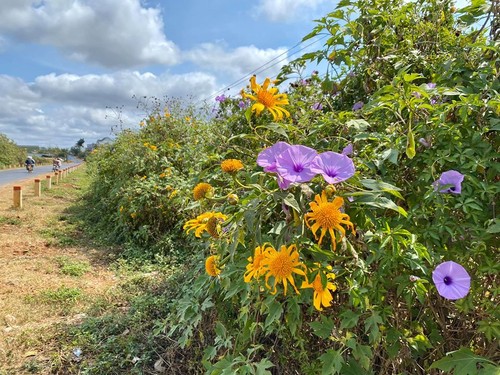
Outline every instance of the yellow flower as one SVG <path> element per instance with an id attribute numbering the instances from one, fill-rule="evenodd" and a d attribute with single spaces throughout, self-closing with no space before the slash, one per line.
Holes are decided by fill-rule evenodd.
<path id="1" fill-rule="evenodd" d="M 188 123 L 189 122 L 191 121 L 191 117 L 187 116 L 186 115 L 185 119 Z"/>
<path id="2" fill-rule="evenodd" d="M 183 229 L 188 233 L 193 230 L 195 231 L 195 236 L 200 238 L 203 231 L 207 231 L 207 225 L 210 219 L 214 217 L 223 221 L 227 219 L 227 216 L 219 212 L 207 212 L 198 216 L 194 219 L 188 221 L 184 224 Z"/>
<path id="3" fill-rule="evenodd" d="M 342 224 L 351 229 L 353 233 L 355 233 L 353 224 L 347 214 L 341 212 L 340 209 L 343 204 L 343 198 L 339 197 L 335 197 L 331 203 L 328 199 L 325 191 L 323 191 L 321 195 L 316 195 L 314 201 L 309 203 L 312 212 L 307 213 L 304 217 L 307 225 L 310 228 L 314 235 L 316 240 L 318 240 L 316 233 L 318 229 L 321 229 L 321 233 L 319 238 L 318 245 L 320 245 L 326 232 L 330 234 L 333 250 L 336 250 L 336 239 L 334 229 L 339 230 L 341 237 L 345 237 L 345 229 L 340 225 Z M 311 225 L 312 221 L 314 224 Z"/>
<path id="4" fill-rule="evenodd" d="M 244 168 L 244 167 L 241 161 L 237 159 L 227 159 L 223 161 L 222 160 L 221 167 L 222 171 L 226 173 L 233 174 Z"/>
<path id="5" fill-rule="evenodd" d="M 145 126 L 145 122 L 144 121 L 140 121 L 139 126 L 140 124 L 140 128 L 141 127 Z"/>
<path id="6" fill-rule="evenodd" d="M 167 177 L 166 176 L 166 174 L 164 173 L 162 173 L 158 176 L 161 178 Z"/>
<path id="7" fill-rule="evenodd" d="M 120 206 L 119 211 L 121 214 L 123 212 L 124 208 L 123 206 Z"/>
<path id="8" fill-rule="evenodd" d="M 286 295 L 288 282 L 292 285 L 296 293 L 300 294 L 295 285 L 293 275 L 294 273 L 305 276 L 305 266 L 299 259 L 299 255 L 296 246 L 292 244 L 288 248 L 284 245 L 281 246 L 280 251 L 275 250 L 273 247 L 268 247 L 265 252 L 264 258 L 261 262 L 262 266 L 261 274 L 265 274 L 266 287 L 273 290 L 270 292 L 274 295 L 277 291 L 277 285 L 283 283 L 284 293 Z M 271 287 L 268 282 L 271 277 L 274 279 L 274 285 Z"/>
<path id="9" fill-rule="evenodd" d="M 205 268 L 208 275 L 214 277 L 218 276 L 221 272 L 221 271 L 218 266 L 219 256 L 215 255 L 211 255 L 206 259 L 205 264 Z"/>
<path id="10" fill-rule="evenodd" d="M 251 108 L 258 116 L 265 108 L 269 111 L 273 117 L 274 120 L 281 120 L 284 114 L 287 118 L 291 114 L 281 106 L 289 104 L 289 102 L 286 94 L 278 94 L 278 90 L 276 87 L 268 88 L 271 82 L 269 78 L 266 78 L 262 86 L 256 83 L 256 78 L 255 75 L 250 78 L 251 89 L 255 95 L 247 94 L 242 91 L 242 97 L 251 99 L 256 102 Z"/>
<path id="11" fill-rule="evenodd" d="M 151 145 L 149 146 L 152 151 L 157 151 L 157 146 L 153 145 Z"/>
<path id="12" fill-rule="evenodd" d="M 313 304 L 316 309 L 320 311 L 323 310 L 322 306 L 327 307 L 331 306 L 331 302 L 333 299 L 331 292 L 333 292 L 337 289 L 335 285 L 331 282 L 335 279 L 335 274 L 332 272 L 323 273 L 326 284 L 323 284 L 322 276 L 319 272 L 315 277 L 311 284 L 307 279 L 302 283 L 301 289 L 310 288 L 314 289 L 313 300 Z M 331 271 L 332 267 L 328 265 L 327 270 Z"/>
<path id="13" fill-rule="evenodd" d="M 210 198 L 213 194 L 213 188 L 210 184 L 206 183 L 198 183 L 193 190 L 193 195 L 195 200 L 199 200 L 205 198 Z"/>
<path id="14" fill-rule="evenodd" d="M 135 213 L 131 213 L 130 215 L 132 219 L 135 219 L 137 217 L 137 213 L 133 212 Z"/>
<path id="15" fill-rule="evenodd" d="M 244 282 L 249 283 L 252 278 L 258 279 L 262 272 L 262 261 L 264 258 L 267 251 L 273 247 L 264 245 L 263 246 L 259 246 L 255 248 L 254 252 L 254 256 L 247 259 L 249 263 L 246 267 L 246 271 L 244 275 Z"/>

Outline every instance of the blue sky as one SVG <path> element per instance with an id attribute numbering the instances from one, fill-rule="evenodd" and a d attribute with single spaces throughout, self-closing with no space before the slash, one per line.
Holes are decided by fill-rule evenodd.
<path id="1" fill-rule="evenodd" d="M 108 108 L 122 107 L 122 119 L 126 127 L 135 127 L 144 115 L 136 107 L 134 96 L 181 97 L 189 96 L 199 100 L 213 97 L 228 85 L 242 78 L 273 59 L 273 65 L 258 74 L 258 80 L 275 76 L 282 65 L 299 56 L 310 41 L 294 48 L 315 25 L 313 21 L 333 10 L 338 1 L 318 0 L 182 0 L 0 0 L 0 131 L 19 145 L 35 144 L 40 146 L 71 147 L 82 137 L 89 143 L 111 135 L 110 130 L 118 122 Z M 307 48 L 322 48 L 321 41 Z M 234 94 L 246 84 L 246 79 L 239 87 L 235 87 Z"/>

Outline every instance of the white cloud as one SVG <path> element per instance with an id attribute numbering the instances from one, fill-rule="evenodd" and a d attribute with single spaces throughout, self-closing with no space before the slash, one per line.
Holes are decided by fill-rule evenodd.
<path id="1" fill-rule="evenodd" d="M 95 75 L 50 74 L 37 77 L 33 83 L 27 83 L 20 79 L 0 74 L 0 131 L 19 145 L 32 144 L 48 146 L 71 147 L 78 139 L 83 138 L 88 142 L 94 142 L 99 139 L 110 135 L 111 130 L 121 124 L 125 127 L 136 127 L 140 119 L 148 114 L 137 108 L 138 100 L 133 98 L 151 97 L 155 97 L 161 100 L 174 97 L 185 98 L 195 92 L 195 97 L 189 100 L 200 100 L 207 97 L 217 89 L 215 77 L 201 72 L 194 72 L 186 74 L 157 76 L 151 73 L 141 73 L 134 71 L 122 71 L 113 74 Z"/>
<path id="2" fill-rule="evenodd" d="M 0 32 L 13 38 L 27 42 L 51 45 L 59 49 L 68 56 L 74 59 L 113 68 L 131 67 L 152 64 L 175 64 L 179 62 L 179 51 L 176 45 L 164 36 L 162 16 L 159 9 L 142 7 L 139 0 L 77 0 L 71 1 L 49 0 L 1 0 L 0 5 Z"/>
<path id="3" fill-rule="evenodd" d="M 257 13 L 263 15 L 270 20 L 275 22 L 282 21 L 287 21 L 300 16 L 304 16 L 308 10 L 314 10 L 322 4 L 327 2 L 327 0 L 260 0 L 256 7 Z"/>
<path id="4" fill-rule="evenodd" d="M 228 75 L 233 79 L 239 79 L 255 72 L 259 75 L 273 77 L 279 73 L 281 67 L 288 63 L 287 56 L 285 48 L 271 49 L 260 49 L 252 45 L 239 47 L 229 51 L 225 50 L 224 45 L 211 43 L 205 43 L 184 54 L 184 58 L 205 69 Z"/>

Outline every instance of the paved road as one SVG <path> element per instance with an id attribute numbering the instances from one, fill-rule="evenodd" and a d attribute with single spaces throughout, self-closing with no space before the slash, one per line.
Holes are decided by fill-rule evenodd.
<path id="1" fill-rule="evenodd" d="M 46 178 L 44 177 L 52 172 L 52 165 L 45 165 L 41 166 L 35 166 L 34 170 L 31 174 L 24 168 L 19 168 L 4 170 L 0 170 L 0 187 L 11 184 L 13 184 L 16 182 L 28 179 L 33 178 L 33 181 L 36 178 Z M 79 163 L 63 163 L 61 168 L 66 168 L 70 166 L 74 166 Z"/>

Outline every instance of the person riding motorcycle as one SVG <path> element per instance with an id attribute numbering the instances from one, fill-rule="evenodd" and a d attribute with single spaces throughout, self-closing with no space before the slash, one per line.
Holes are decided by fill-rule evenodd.
<path id="1" fill-rule="evenodd" d="M 36 163 L 34 159 L 30 156 L 28 156 L 25 162 L 26 169 L 30 172 L 33 171 L 34 167 Z"/>
<path id="2" fill-rule="evenodd" d="M 59 158 L 54 158 L 53 161 L 53 171 L 59 171 L 61 168 L 62 164 L 62 160 Z"/>

